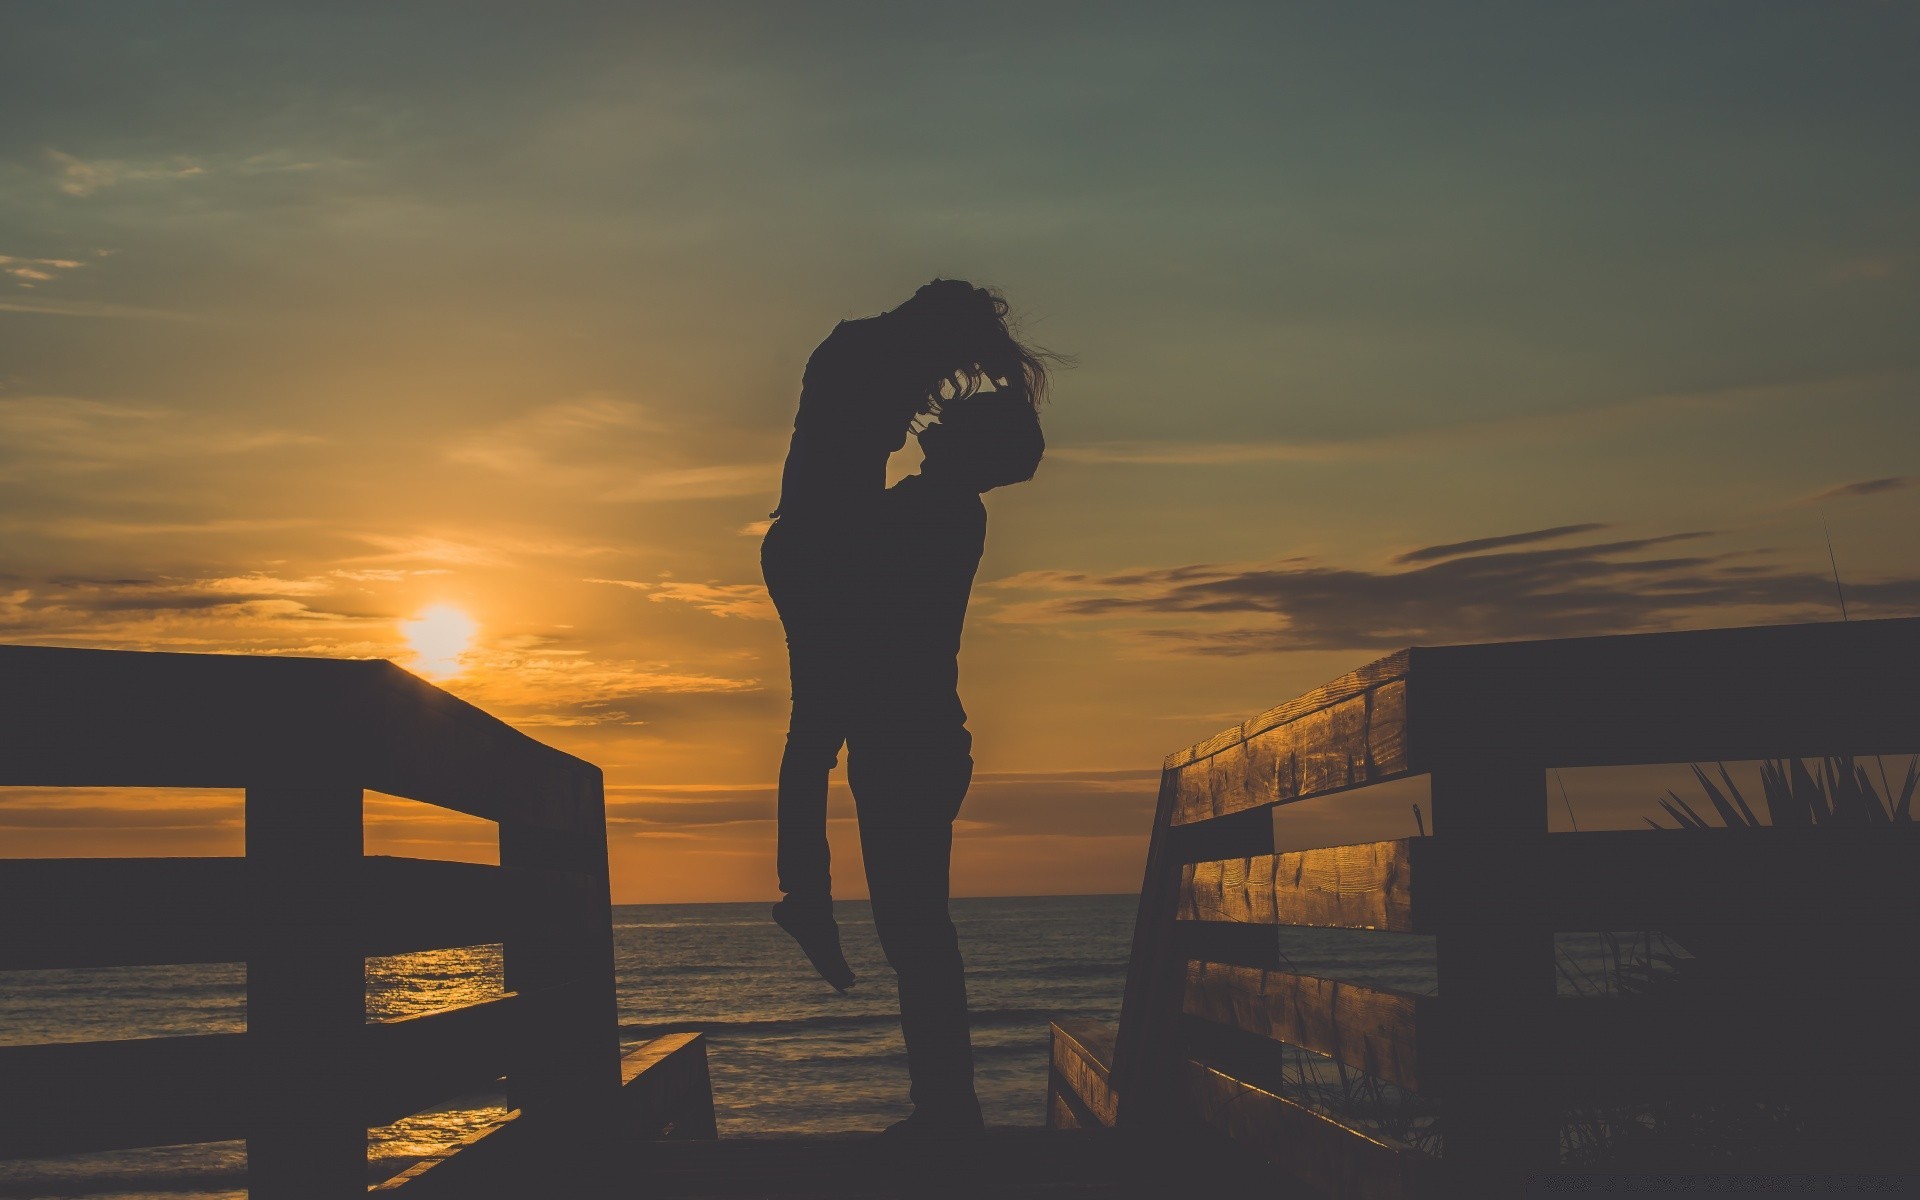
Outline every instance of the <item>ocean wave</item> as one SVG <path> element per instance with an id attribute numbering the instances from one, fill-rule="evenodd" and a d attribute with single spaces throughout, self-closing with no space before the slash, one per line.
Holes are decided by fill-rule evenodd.
<path id="1" fill-rule="evenodd" d="M 701 1032 L 714 1036 L 758 1034 L 793 1034 L 854 1030 L 898 1025 L 899 1017 L 895 1011 L 859 1014 L 737 1020 L 727 1019 L 629 1023 L 620 1026 L 623 1036 L 653 1037 L 686 1032 Z M 972 1028 L 988 1028 L 1029 1024 L 1040 1025 L 1064 1017 L 1112 1018 L 1112 1009 L 1001 1008 L 976 1010 L 968 1014 Z"/>

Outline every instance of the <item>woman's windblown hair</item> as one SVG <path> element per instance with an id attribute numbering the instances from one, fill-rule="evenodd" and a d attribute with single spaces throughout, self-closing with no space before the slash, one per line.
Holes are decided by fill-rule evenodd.
<path id="1" fill-rule="evenodd" d="M 1046 397 L 1050 367 L 1064 363 L 1060 356 L 1017 340 L 1008 324 L 1009 303 L 996 290 L 953 279 L 937 279 L 919 288 L 909 300 L 888 314 L 912 328 L 914 340 L 924 347 L 939 379 L 929 397 L 929 409 L 937 412 L 941 402 L 972 396 L 985 385 L 1016 392 L 1037 410 Z"/>

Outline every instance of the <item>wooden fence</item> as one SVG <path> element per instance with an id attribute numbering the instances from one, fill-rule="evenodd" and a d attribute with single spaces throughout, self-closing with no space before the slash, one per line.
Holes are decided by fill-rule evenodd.
<path id="1" fill-rule="evenodd" d="M 1165 764 L 1118 1032 L 1063 1021 L 1055 1026 L 1049 1120 L 1056 1125 L 1116 1125 L 1142 1134 L 1198 1118 L 1334 1196 L 1516 1195 L 1518 1178 L 1556 1166 L 1560 1102 L 1578 1088 L 1752 1072 L 1770 1038 L 1819 1036 L 1825 1071 L 1894 1076 L 1908 1089 L 1915 1060 L 1904 996 L 1847 998 L 1848 1019 L 1810 1030 L 1804 1013 L 1714 1011 L 1712 1020 L 1615 996 L 1556 997 L 1554 933 L 1725 925 L 1812 929 L 1879 923 L 1911 930 L 1920 895 L 1920 848 L 1912 827 L 1547 833 L 1549 768 L 1920 752 L 1920 618 L 1402 650 L 1167 758 Z M 1437 1110 L 1444 1151 L 1436 1158 L 1275 1093 L 1282 1044 L 1328 1057 L 1418 1096 Z M 1431 836 L 1275 854 L 1273 807 L 1419 774 L 1430 775 Z M 1281 971 L 1275 925 L 1423 933 L 1434 937 L 1437 994 L 1417 995 Z"/>
<path id="2" fill-rule="evenodd" d="M 616 1015 L 602 780 L 598 768 L 542 744 L 387 662 L 132 652 L 0 646 L 0 786 L 245 789 L 245 858 L 0 860 L 0 970 L 243 961 L 247 967 L 247 1032 L 104 1042 L 0 1047 L 0 1158 L 245 1138 L 252 1196 L 356 1196 L 367 1189 L 366 1131 L 505 1078 L 511 1119 L 499 1132 L 590 1131 L 662 1105 L 636 1075 L 672 1076 L 688 1130 L 712 1133 L 702 1044 L 692 1037 L 650 1047 L 623 1072 Z M 400 1019 L 366 1022 L 363 960 L 368 956 L 501 942 L 507 992 L 495 1000 Z M 363 790 L 410 799 L 497 822 L 500 866 L 363 855 Z M 405 1178 L 422 1189 L 450 1163 L 432 1163 Z"/>

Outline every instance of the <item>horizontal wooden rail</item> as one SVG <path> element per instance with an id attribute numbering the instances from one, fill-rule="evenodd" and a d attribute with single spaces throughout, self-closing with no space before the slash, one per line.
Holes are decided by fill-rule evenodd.
<path id="1" fill-rule="evenodd" d="M 1560 1091 L 1592 1098 L 1672 1095 L 1676 1085 L 1693 1078 L 1819 1078 L 1833 1080 L 1906 1076 L 1920 1047 L 1920 1034 L 1904 1014 L 1909 1002 L 1903 989 L 1864 997 L 1854 989 L 1826 995 L 1817 1007 L 1845 1008 L 1850 1020 L 1821 1027 L 1811 1053 L 1757 1056 L 1756 1045 L 1790 1046 L 1810 1036 L 1803 1028 L 1809 995 L 1757 996 L 1748 988 L 1696 984 L 1692 992 L 1661 996 L 1607 995 L 1460 1002 L 1278 971 L 1190 961 L 1182 1012 L 1191 1018 L 1319 1054 L 1423 1096 L 1446 1097 L 1461 1079 L 1487 1074 L 1549 1081 Z M 1232 1054 L 1230 1038 L 1197 1038 L 1214 1066 L 1258 1080 L 1271 1072 L 1275 1060 L 1267 1053 Z"/>
<path id="2" fill-rule="evenodd" d="M 1181 826 L 1266 805 L 1287 803 L 1399 777 L 1412 770 L 1406 752 L 1407 652 L 1401 652 L 1169 758 L 1166 769 L 1175 773 L 1176 794 L 1171 823 Z"/>
<path id="3" fill-rule="evenodd" d="M 1238 1079 L 1210 1065 L 1189 1059 L 1179 1062 L 1175 1083 L 1182 1099 L 1201 1120 L 1329 1196 L 1396 1200 L 1430 1194 L 1435 1160 L 1413 1147 L 1354 1129 L 1326 1115 Z"/>
<path id="4" fill-rule="evenodd" d="M 508 993 L 487 1001 L 372 1023 L 366 1027 L 364 1069 L 369 1100 L 368 1125 L 384 1125 L 444 1101 L 491 1085 L 541 1052 L 545 1031 L 579 1005 L 597 982 L 585 979 L 528 993 Z"/>
<path id="5" fill-rule="evenodd" d="M 1115 1029 L 1112 1024 L 1084 1019 L 1067 1019 L 1050 1024 L 1050 1049 L 1048 1123 L 1053 1128 L 1113 1128 L 1117 1114 L 1117 1100 L 1110 1083 Z"/>
<path id="6" fill-rule="evenodd" d="M 1920 659 L 1920 617 L 1882 620 L 1411 649 L 1398 652 L 1166 758 L 1176 796 L 1169 823 L 1179 826 L 1463 763 L 1497 760 L 1560 766 L 1590 766 L 1910 752 L 1920 723 L 1920 690 L 1911 686 L 1912 665 Z"/>
<path id="7" fill-rule="evenodd" d="M 0 786 L 48 786 L 246 788 L 281 779 L 311 777 L 315 763 L 339 781 L 493 820 L 597 836 L 601 830 L 598 768 L 524 735 L 499 720 L 389 663 L 271 656 L 183 654 L 0 645 L 0 727 L 8 731 L 0 753 Z"/>
<path id="8" fill-rule="evenodd" d="M 1180 920 L 1333 927 L 1430 934 L 1446 924 L 1540 926 L 1562 931 L 1656 930 L 1687 925 L 1907 924 L 1920 902 L 1920 827 L 1908 829 L 1856 828 L 1614 831 L 1515 837 L 1497 843 L 1498 871 L 1472 869 L 1485 861 L 1486 847 L 1438 838 L 1415 838 L 1189 864 L 1183 866 L 1176 915 Z"/>
<path id="9" fill-rule="evenodd" d="M 0 1047 L 0 1159 L 247 1137 L 251 1109 L 247 1088 L 254 1043 L 244 1033 Z M 339 1070 L 357 1076 L 367 1098 L 366 1125 L 382 1125 L 462 1095 L 487 1088 L 544 1049 L 544 1031 L 573 1011 L 598 981 L 586 981 L 365 1025 L 359 1062 L 340 1063 Z"/>
<path id="10" fill-rule="evenodd" d="M 1431 1039 L 1436 998 L 1278 971 L 1203 962 L 1188 963 L 1183 1011 L 1189 1015 L 1313 1051 L 1405 1088 L 1416 1091 L 1426 1086 L 1421 1069 L 1428 1057 L 1422 1034 Z"/>
<path id="11" fill-rule="evenodd" d="M 595 1150 L 593 1132 L 541 1123 L 517 1110 L 370 1190 L 379 1196 L 460 1200 L 476 1195 L 556 1195 L 599 1194 L 604 1181 L 589 1190 L 568 1174 Z M 623 1134 L 642 1139 L 716 1137 L 704 1034 L 684 1032 L 651 1040 L 628 1051 L 622 1059 L 618 1120 Z"/>
<path id="12" fill-rule="evenodd" d="M 0 1158 L 32 1157 L 230 1139 L 244 1136 L 249 1103 L 245 1085 L 248 1042 L 244 1034 L 214 1034 L 115 1041 L 0 1046 Z"/>
<path id="13" fill-rule="evenodd" d="M 247 858 L 0 859 L 0 970 L 244 961 L 257 936 L 271 940 L 281 935 L 275 928 L 254 929 L 259 908 L 250 903 L 250 869 Z M 358 877 L 342 881 L 336 892 L 340 920 L 358 925 L 364 955 L 375 956 L 502 941 L 516 928 L 536 929 L 582 916 L 594 903 L 593 883 L 568 873 L 371 855 L 348 866 Z"/>
<path id="14" fill-rule="evenodd" d="M 621 1060 L 620 1125 L 627 1134 L 644 1139 L 677 1138 L 712 1138 L 717 1136 L 716 1116 L 713 1108 L 705 1034 L 691 1031 L 659 1036 L 628 1051 Z"/>

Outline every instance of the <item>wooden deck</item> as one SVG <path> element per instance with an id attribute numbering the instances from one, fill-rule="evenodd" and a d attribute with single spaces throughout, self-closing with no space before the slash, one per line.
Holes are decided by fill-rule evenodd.
<path id="1" fill-rule="evenodd" d="M 1186 1150 L 1173 1155 L 1158 1146 L 1152 1158 L 1129 1152 L 1114 1132 L 1009 1127 L 993 1129 L 963 1152 L 909 1162 L 884 1153 L 868 1134 L 620 1142 L 602 1152 L 577 1154 L 562 1161 L 513 1163 L 503 1172 L 491 1172 L 484 1187 L 461 1187 L 457 1194 L 476 1200 L 520 1200 L 549 1196 L 644 1200 L 880 1200 L 898 1197 L 948 1197 L 987 1200 L 1153 1200 L 1190 1194 L 1195 1158 Z M 1255 1159 L 1222 1142 L 1208 1146 L 1208 1186 L 1281 1200 L 1313 1194 L 1288 1188 Z"/>

